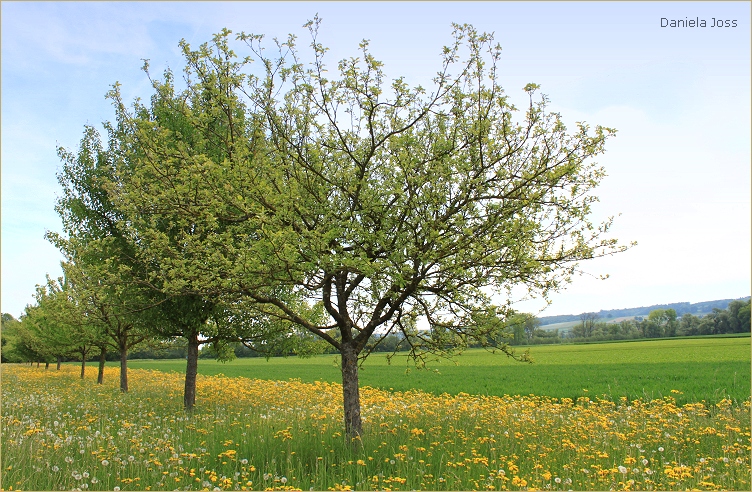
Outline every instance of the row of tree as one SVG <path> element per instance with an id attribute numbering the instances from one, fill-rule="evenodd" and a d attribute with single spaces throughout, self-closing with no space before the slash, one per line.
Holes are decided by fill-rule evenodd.
<path id="1" fill-rule="evenodd" d="M 181 90 L 170 69 L 157 81 L 143 65 L 154 91 L 149 103 L 124 103 L 117 83 L 108 94 L 116 109 L 115 123 L 105 123 L 106 143 L 95 129 L 87 126 L 78 153 L 58 149 L 63 165 L 59 180 L 64 192 L 56 206 L 65 230 L 46 235 L 65 255 L 64 276 L 39 287 L 36 306 L 30 306 L 20 322 L 38 356 L 56 357 L 76 351 L 84 361 L 91 351 L 118 351 L 121 359 L 121 389 L 127 390 L 127 352 L 145 343 L 182 340 L 186 348 L 185 409 L 193 409 L 199 345 L 210 344 L 219 359 L 231 357 L 238 342 L 258 354 L 312 354 L 329 347 L 341 355 L 345 433 L 356 441 L 362 431 L 357 364 L 394 334 L 419 364 L 429 354 L 451 354 L 475 342 L 524 361 L 507 345 L 512 299 L 493 306 L 491 295 L 507 298 L 513 286 L 543 298 L 567 285 L 582 261 L 626 250 L 606 235 L 612 220 L 593 225 L 589 215 L 595 189 L 605 173 L 589 159 L 601 153 L 613 130 L 580 124 L 570 133 L 557 113 L 546 112 L 548 98 L 536 96 L 537 84 L 524 87 L 530 101 L 522 119 L 497 81 L 500 46 L 468 25 L 455 25 L 452 42 L 441 50 L 441 65 L 429 90 L 399 78 L 389 81 L 363 41 L 359 56 L 340 61 L 331 72 L 324 62 L 327 49 L 317 42 L 319 19 L 309 22 L 312 57 L 305 64 L 293 36 L 273 44 L 274 57 L 265 55 L 263 36 L 242 34 L 235 39 L 248 53 L 240 59 L 231 48 L 227 29 L 194 51 L 184 40 L 180 43 L 186 62 Z"/>
<path id="2" fill-rule="evenodd" d="M 598 313 L 584 313 L 580 315 L 581 322 L 564 331 L 542 329 L 539 320 L 531 315 L 526 316 L 523 322 L 511 327 L 515 337 L 509 342 L 513 345 L 528 345 L 558 343 L 575 343 L 589 341 L 618 340 L 645 338 L 658 338 L 682 336 L 697 336 L 742 333 L 749 333 L 752 329 L 750 318 L 752 300 L 743 301 L 737 300 L 729 302 L 727 309 L 713 308 L 712 312 L 702 317 L 687 313 L 679 317 L 674 309 L 653 309 L 646 318 L 638 317 L 616 323 L 600 319 Z"/>

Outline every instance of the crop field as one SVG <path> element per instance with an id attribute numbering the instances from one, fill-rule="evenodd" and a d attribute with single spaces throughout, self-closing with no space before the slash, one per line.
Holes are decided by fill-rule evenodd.
<path id="1" fill-rule="evenodd" d="M 355 452 L 342 436 L 341 385 L 324 380 L 313 382 L 313 372 L 329 368 L 337 375 L 332 356 L 309 359 L 242 360 L 220 366 L 200 360 L 195 413 L 187 414 L 182 410 L 182 373 L 132 368 L 129 393 L 119 393 L 117 367 L 106 367 L 104 385 L 96 385 L 96 367 L 90 366 L 83 381 L 78 366 L 66 363 L 61 371 L 14 364 L 2 364 L 2 490 L 632 490 L 750 490 L 750 415 L 749 382 L 743 399 L 718 391 L 713 401 L 679 403 L 687 386 L 669 389 L 676 380 L 653 381 L 651 388 L 660 388 L 661 396 L 630 398 L 623 396 L 598 397 L 594 386 L 578 381 L 585 395 L 575 399 L 533 393 L 477 394 L 456 391 L 445 380 L 465 370 L 467 388 L 482 375 L 517 365 L 473 350 L 462 357 L 459 366 L 440 364 L 440 375 L 430 370 L 404 374 L 404 361 L 389 366 L 375 358 L 361 374 L 376 378 L 398 373 L 406 386 L 417 373 L 443 381 L 444 391 L 430 393 L 418 389 L 392 390 L 373 387 L 362 377 L 361 397 L 364 421 L 361 450 Z M 533 352 L 538 365 L 519 366 L 528 371 L 536 367 L 569 371 L 569 378 L 580 378 L 579 365 L 676 364 L 669 341 L 661 361 L 638 343 L 562 347 L 538 347 Z M 749 381 L 749 339 L 718 340 L 709 345 L 689 340 L 682 341 L 686 358 L 712 372 L 714 365 L 746 360 L 746 377 Z M 266 370 L 266 378 L 207 375 L 207 368 L 248 372 Z M 555 389 L 538 381 L 531 389 Z M 606 362 L 620 352 L 621 362 Z"/>
<path id="2" fill-rule="evenodd" d="M 715 403 L 724 398 L 739 402 L 749 399 L 751 386 L 750 337 L 741 338 L 666 339 L 647 341 L 577 345 L 548 345 L 531 347 L 534 364 L 519 363 L 499 354 L 491 354 L 483 350 L 471 350 L 451 361 L 436 361 L 428 364 L 428 369 L 417 370 L 405 356 L 396 356 L 388 366 L 385 354 L 371 354 L 360 371 L 360 384 L 386 390 L 405 391 L 419 389 L 436 395 L 465 393 L 494 396 L 544 396 L 558 398 L 600 397 L 606 399 L 653 399 L 671 395 L 671 390 L 678 390 L 681 394 L 673 394 L 679 404 L 701 402 Z M 289 358 L 246 358 L 224 363 L 208 360 L 199 360 L 198 373 L 272 380 L 298 380 L 311 383 L 318 381 L 340 383 L 341 377 L 337 355 L 325 355 L 309 359 Z M 129 367 L 181 372 L 185 371 L 185 360 L 129 361 Z"/>

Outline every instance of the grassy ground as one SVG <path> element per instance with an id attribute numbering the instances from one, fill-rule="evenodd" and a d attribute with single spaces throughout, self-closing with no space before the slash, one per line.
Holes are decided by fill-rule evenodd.
<path id="1" fill-rule="evenodd" d="M 419 389 L 436 395 L 464 393 L 495 396 L 535 395 L 559 398 L 602 397 L 615 400 L 625 396 L 628 400 L 661 398 L 676 390 L 677 403 L 702 402 L 715 403 L 726 397 L 738 402 L 750 399 L 750 338 L 704 338 L 700 339 L 671 339 L 618 343 L 535 346 L 531 349 L 535 364 L 521 364 L 501 355 L 494 355 L 482 350 L 471 350 L 451 361 L 432 362 L 428 369 L 418 370 L 403 356 L 394 358 L 388 366 L 384 354 L 371 354 L 360 372 L 361 385 L 396 391 Z M 205 360 L 199 360 L 199 374 L 237 376 L 269 380 L 298 380 L 311 383 L 317 381 L 336 383 L 341 382 L 337 356 L 325 355 L 309 359 L 289 358 L 273 358 L 267 362 L 264 358 L 240 359 L 227 363 Z M 180 372 L 185 372 L 185 361 L 180 360 L 129 361 L 129 367 Z"/>
<path id="2" fill-rule="evenodd" d="M 569 490 L 750 490 L 750 401 L 739 404 L 723 399 L 710 408 L 700 404 L 678 405 L 673 398 L 677 390 L 660 400 L 608 401 L 585 397 L 576 402 L 539 397 L 436 396 L 418 391 L 392 392 L 363 387 L 361 395 L 364 423 L 361 451 L 356 454 L 342 437 L 341 389 L 337 384 L 270 381 L 200 375 L 197 382 L 197 412 L 187 415 L 182 409 L 182 374 L 139 369 L 131 371 L 131 392 L 120 394 L 116 368 L 107 368 L 104 386 L 95 384 L 95 367 L 90 367 L 84 380 L 78 378 L 78 368 L 68 364 L 61 370 L 3 364 L 0 451 L 3 458 L 0 488 L 7 490 Z M 488 364 L 479 354 L 468 354 L 463 360 L 466 373 Z M 579 356 L 591 361 L 594 353 L 582 350 Z"/>

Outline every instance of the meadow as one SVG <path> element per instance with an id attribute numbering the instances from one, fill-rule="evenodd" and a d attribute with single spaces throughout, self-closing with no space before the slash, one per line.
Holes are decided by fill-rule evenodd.
<path id="1" fill-rule="evenodd" d="M 594 389 L 577 398 L 507 393 L 501 395 L 383 389 L 369 386 L 362 377 L 364 432 L 361 451 L 355 453 L 342 436 L 341 386 L 330 381 L 284 380 L 284 364 L 312 379 L 312 368 L 334 367 L 331 356 L 309 360 L 283 359 L 275 374 L 268 371 L 277 361 L 237 361 L 217 368 L 237 367 L 246 373 L 255 366 L 280 380 L 200 374 L 197 383 L 197 411 L 187 415 L 182 409 L 183 378 L 181 373 L 132 368 L 129 394 L 118 392 L 118 369 L 107 367 L 104 386 L 95 384 L 96 367 L 89 367 L 82 381 L 77 366 L 66 364 L 61 371 L 13 364 L 2 364 L 2 490 L 610 490 L 750 490 L 750 414 L 749 383 L 746 398 L 729 398 L 718 392 L 714 401 L 678 403 L 686 395 L 668 379 L 652 385 L 663 393 L 657 398 L 596 397 Z M 698 345 L 690 358 L 697 364 L 744 359 L 732 345 L 709 346 Z M 459 366 L 441 365 L 438 380 L 446 380 L 448 367 L 464 368 L 476 381 L 489 356 L 470 351 Z M 569 356 L 606 366 L 605 353 L 599 356 L 591 346 L 576 346 L 569 349 Z M 533 350 L 541 367 L 562 366 L 560 352 Z M 670 364 L 637 350 L 621 356 L 635 364 Z M 405 373 L 394 361 L 386 370 L 400 369 L 407 382 L 414 374 L 430 374 L 430 370 Z M 361 374 L 377 374 L 378 357 Z M 749 378 L 749 339 L 746 340 L 746 377 Z M 599 345 L 610 357 L 619 351 Z M 202 360 L 198 367 L 205 372 L 211 365 Z M 578 365 L 570 361 L 570 378 Z M 496 370 L 506 367 L 499 357 Z"/>
<path id="2" fill-rule="evenodd" d="M 674 394 L 679 404 L 707 401 L 713 404 L 724 398 L 740 402 L 750 398 L 752 383 L 750 376 L 750 337 L 737 338 L 662 339 L 658 340 L 580 345 L 541 345 L 531 347 L 534 364 L 522 364 L 499 354 L 491 354 L 482 349 L 470 350 L 451 361 L 439 360 L 429 363 L 427 369 L 418 369 L 403 355 L 396 355 L 388 365 L 385 354 L 373 353 L 360 370 L 360 384 L 387 390 L 408 391 L 416 388 L 435 395 L 465 393 L 490 396 L 529 395 L 576 399 L 587 396 L 615 399 L 625 397 L 630 400 L 640 398 L 649 400 L 669 395 L 671 390 L 678 390 L 682 394 Z M 334 355 L 324 355 L 307 359 L 278 357 L 267 360 L 263 358 L 245 358 L 223 363 L 212 360 L 200 360 L 198 369 L 201 374 L 274 380 L 294 379 L 311 383 L 318 381 L 337 383 L 341 381 L 338 357 Z M 134 360 L 129 362 L 129 367 L 169 371 L 185 372 L 185 360 Z"/>

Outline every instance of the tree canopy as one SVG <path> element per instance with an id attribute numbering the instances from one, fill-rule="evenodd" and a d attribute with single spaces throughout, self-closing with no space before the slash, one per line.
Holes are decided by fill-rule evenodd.
<path id="1" fill-rule="evenodd" d="M 590 218 L 595 189 L 606 173 L 590 159 L 604 152 L 606 141 L 616 130 L 580 123 L 569 133 L 559 114 L 547 111 L 548 100 L 534 83 L 524 86 L 530 104 L 522 111 L 511 104 L 499 81 L 500 48 L 489 34 L 478 33 L 471 25 L 455 25 L 451 44 L 441 50 L 442 64 L 429 90 L 401 78 L 389 80 L 363 40 L 359 56 L 341 60 L 332 71 L 325 62 L 327 49 L 317 42 L 319 19 L 309 22 L 311 57 L 307 64 L 293 37 L 275 42 L 276 58 L 265 55 L 263 36 L 242 33 L 236 37 L 250 53 L 239 60 L 230 46 L 230 30 L 194 50 L 183 40 L 186 89 L 178 90 L 171 70 L 153 82 L 155 93 L 148 107 L 137 101 L 130 110 L 115 84 L 110 95 L 116 106 L 121 153 L 115 157 L 128 160 L 99 178 L 119 216 L 116 224 L 133 248 L 117 274 L 126 273 L 170 299 L 192 299 L 218 306 L 243 306 L 243 312 L 260 323 L 243 322 L 250 335 L 232 331 L 234 337 L 282 342 L 318 337 L 341 353 L 346 434 L 356 440 L 361 432 L 357 360 L 368 355 L 367 345 L 400 332 L 416 359 L 466 347 L 470 341 L 493 346 L 514 357 L 514 352 L 495 331 L 506 329 L 506 324 L 478 323 L 478 316 L 491 311 L 502 318 L 512 314 L 512 288 L 524 287 L 530 295 L 544 298 L 567 285 L 582 261 L 626 250 L 606 234 L 613 219 L 594 225 Z M 89 250 L 106 251 L 112 237 L 89 240 Z"/>

